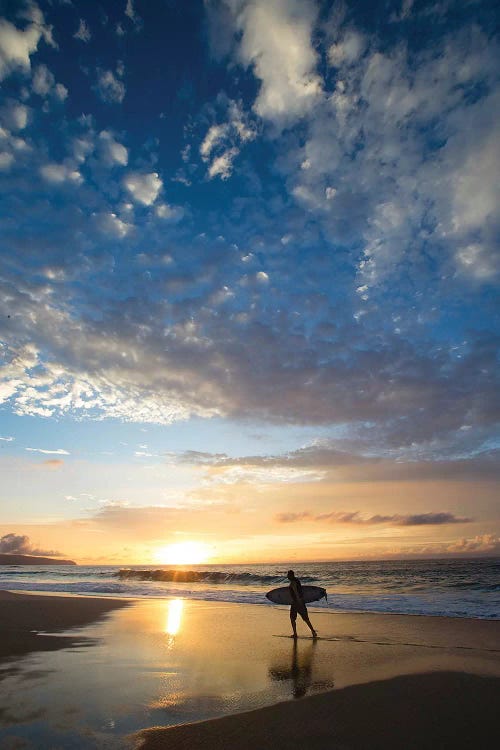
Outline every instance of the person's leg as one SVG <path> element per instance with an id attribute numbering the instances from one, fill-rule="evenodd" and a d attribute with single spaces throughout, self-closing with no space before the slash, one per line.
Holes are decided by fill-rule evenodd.
<path id="1" fill-rule="evenodd" d="M 293 636 L 292 636 L 295 640 L 297 637 L 296 622 L 297 616 L 297 612 L 296 608 L 292 605 L 290 611 L 290 618 L 293 632 Z"/>
<path id="2" fill-rule="evenodd" d="M 301 612 L 301 616 L 304 621 L 308 626 L 310 629 L 312 633 L 313 637 L 317 637 L 317 633 L 313 627 L 310 621 L 307 610 L 308 609 L 304 608 L 304 612 Z"/>

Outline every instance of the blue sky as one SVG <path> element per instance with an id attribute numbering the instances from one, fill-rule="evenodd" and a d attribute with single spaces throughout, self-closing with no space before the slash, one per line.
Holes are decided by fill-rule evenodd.
<path id="1" fill-rule="evenodd" d="M 200 2 L 20 2 L 4 2 L 0 22 L 0 426 L 0 458 L 9 478 L 4 486 L 5 530 L 15 523 L 101 518 L 107 507 L 116 513 L 193 502 L 239 504 L 255 482 L 281 494 L 283 483 L 295 490 L 292 510 L 270 499 L 270 519 L 291 511 L 299 519 L 316 486 L 324 488 L 321 513 L 383 512 L 387 494 L 377 485 L 372 508 L 363 493 L 346 502 L 327 492 L 332 483 L 400 481 L 439 481 L 460 483 L 458 506 L 442 505 L 440 491 L 411 500 L 425 514 L 447 510 L 468 519 L 478 501 L 485 519 L 462 531 L 480 553 L 499 548 L 490 501 L 498 449 L 499 114 L 500 110 L 498 11 L 492 1 L 314 2 L 310 0 L 224 0 Z M 111 494 L 109 477 L 125 465 L 139 487 L 146 464 L 168 473 L 148 486 L 147 501 L 125 486 Z M 435 543 L 448 552 L 457 534 L 437 517 Z M 40 474 L 37 500 L 32 491 L 32 468 L 47 466 Z M 476 499 L 472 482 L 489 484 Z M 402 490 L 399 514 L 410 511 Z"/>

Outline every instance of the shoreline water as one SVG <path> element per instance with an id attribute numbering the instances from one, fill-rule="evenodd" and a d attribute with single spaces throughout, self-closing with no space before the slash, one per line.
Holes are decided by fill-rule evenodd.
<path id="1" fill-rule="evenodd" d="M 493 719 L 492 698 L 500 684 L 500 627 L 497 621 L 387 614 L 314 612 L 312 618 L 323 637 L 316 643 L 302 636 L 296 645 L 289 637 L 290 626 L 287 608 L 271 608 L 222 602 L 166 600 L 133 600 L 9 593 L 0 593 L 0 606 L 11 615 L 0 620 L 0 642 L 6 633 L 29 640 L 30 649 L 15 652 L 1 662 L 0 710 L 12 718 L 12 726 L 0 728 L 0 742 L 22 734 L 31 748 L 70 747 L 76 736 L 81 748 L 126 747 L 125 737 L 130 737 L 130 746 L 153 750 L 167 742 L 171 750 L 183 748 L 288 748 L 384 747 L 427 748 L 427 732 L 441 730 L 442 747 L 459 747 L 458 738 L 474 739 L 464 724 L 464 716 L 475 730 L 490 733 Z M 421 744 L 401 743 L 390 706 L 397 706 Z M 353 708 L 373 714 L 373 735 L 370 743 L 356 725 L 362 723 Z M 431 725 L 428 718 L 441 694 L 442 722 Z M 11 703 L 17 688 L 23 691 L 24 714 Z M 385 718 L 386 727 L 377 716 L 375 705 Z M 66 724 L 66 740 L 61 735 L 61 721 Z M 30 746 L 30 732 L 36 732 L 36 741 Z M 446 744 L 454 735 L 456 744 Z M 299 622 L 299 634 L 306 635 Z M 244 738 L 234 744 L 235 735 Z M 408 715 L 410 702 L 415 710 Z"/>
<path id="2" fill-rule="evenodd" d="M 302 582 L 321 586 L 328 591 L 329 599 L 316 605 L 329 611 L 354 611 L 500 619 L 500 558 L 469 560 L 388 561 L 361 563 L 312 563 L 296 565 L 296 571 Z M 131 598 L 178 597 L 200 600 L 235 602 L 249 604 L 266 604 L 265 591 L 286 584 L 286 565 L 231 565 L 223 566 L 205 565 L 177 567 L 145 565 L 124 569 L 119 566 L 17 567 L 0 568 L 0 588 L 19 591 L 32 591 Z"/>

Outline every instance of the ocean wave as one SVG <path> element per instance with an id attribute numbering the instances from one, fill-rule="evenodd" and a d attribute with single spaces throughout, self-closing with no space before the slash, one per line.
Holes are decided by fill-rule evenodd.
<path id="1" fill-rule="evenodd" d="M 118 578 L 126 580 L 155 581 L 185 583 L 199 583 L 222 584 L 234 583 L 247 584 L 267 584 L 284 583 L 284 576 L 256 574 L 249 572 L 210 571 L 170 569 L 127 569 L 120 570 L 114 574 Z M 309 582 L 315 579 L 301 577 L 302 582 Z"/>

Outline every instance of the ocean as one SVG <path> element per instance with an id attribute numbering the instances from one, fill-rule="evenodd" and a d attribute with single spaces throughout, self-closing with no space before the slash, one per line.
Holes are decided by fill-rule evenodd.
<path id="1" fill-rule="evenodd" d="M 495 619 L 500 619 L 500 558 L 477 559 L 301 563 L 292 565 L 302 583 L 322 586 L 327 590 L 328 600 L 315 603 L 312 607 L 334 611 L 390 613 Z M 169 566 L 35 566 L 0 566 L 0 589 L 138 598 L 169 597 L 273 606 L 265 598 L 266 591 L 288 583 L 285 577 L 288 565 L 198 565 L 180 568 Z"/>

